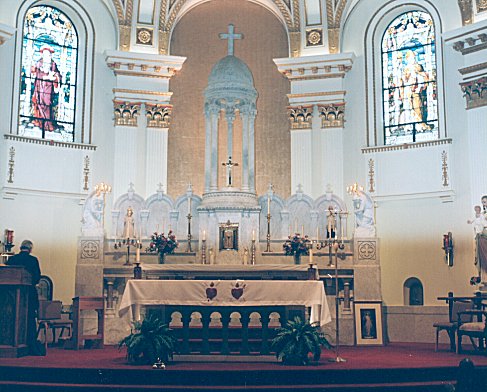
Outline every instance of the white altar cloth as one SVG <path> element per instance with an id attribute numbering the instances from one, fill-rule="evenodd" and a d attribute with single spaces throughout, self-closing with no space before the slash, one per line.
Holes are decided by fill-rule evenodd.
<path id="1" fill-rule="evenodd" d="M 310 322 L 318 322 L 322 326 L 330 322 L 331 317 L 322 281 L 320 281 L 240 280 L 227 280 L 221 281 L 213 280 L 128 280 L 120 303 L 119 312 L 120 317 L 132 311 L 132 306 L 149 305 L 182 305 L 205 306 L 278 306 L 293 305 L 311 307 Z"/>

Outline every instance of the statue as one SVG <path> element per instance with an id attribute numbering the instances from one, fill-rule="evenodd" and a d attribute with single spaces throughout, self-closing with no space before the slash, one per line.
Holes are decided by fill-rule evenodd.
<path id="1" fill-rule="evenodd" d="M 104 230 L 102 221 L 103 219 L 103 196 L 101 195 L 97 196 L 95 191 L 87 199 L 83 208 L 82 219 L 81 221 L 82 225 L 82 236 L 104 236 Z"/>
<path id="2" fill-rule="evenodd" d="M 334 207 L 330 205 L 328 208 L 327 213 L 327 238 L 334 238 L 336 235 L 336 211 L 332 208 Z"/>
<path id="3" fill-rule="evenodd" d="M 133 209 L 130 207 L 128 207 L 126 215 L 124 219 L 124 229 L 122 238 L 126 239 L 131 238 L 129 239 L 135 238 L 135 224 L 133 214 Z"/>
<path id="4" fill-rule="evenodd" d="M 360 190 L 356 190 L 353 195 L 353 202 L 355 217 L 355 229 L 354 236 L 360 238 L 368 238 L 376 236 L 376 231 L 374 219 L 374 208 L 372 199 L 364 192 Z"/>
<path id="5" fill-rule="evenodd" d="M 474 206 L 475 214 L 475 218 L 466 222 L 474 225 L 475 241 L 476 246 L 475 255 L 475 264 L 479 272 L 479 277 L 482 282 L 487 282 L 487 196 L 482 196 L 481 201 L 482 206 Z"/>
<path id="6" fill-rule="evenodd" d="M 243 253 L 243 265 L 248 265 L 249 263 L 249 252 L 248 248 L 245 247 Z"/>
<path id="7" fill-rule="evenodd" d="M 216 260 L 215 261 L 216 257 L 216 256 L 214 251 L 212 247 L 210 247 L 208 252 L 209 254 L 209 263 L 210 265 L 214 265 Z"/>

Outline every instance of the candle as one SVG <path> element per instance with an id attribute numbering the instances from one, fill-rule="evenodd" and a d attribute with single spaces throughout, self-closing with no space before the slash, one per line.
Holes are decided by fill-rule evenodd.
<path id="1" fill-rule="evenodd" d="M 191 197 L 188 197 L 188 214 L 191 214 L 191 207 L 192 201 Z"/>
<path id="2" fill-rule="evenodd" d="M 267 214 L 270 214 L 270 198 L 268 195 L 267 200 Z"/>
<path id="3" fill-rule="evenodd" d="M 313 251 L 312 244 L 310 249 L 309 256 L 309 264 L 313 264 Z"/>
<path id="4" fill-rule="evenodd" d="M 301 235 L 304 236 L 304 223 L 302 226 Z"/>
<path id="5" fill-rule="evenodd" d="M 295 219 L 295 223 L 294 232 L 297 233 L 298 227 L 297 219 Z"/>
<path id="6" fill-rule="evenodd" d="M 140 241 L 137 241 L 136 250 L 136 261 L 137 263 L 140 262 Z"/>
<path id="7" fill-rule="evenodd" d="M 252 233 L 252 240 L 255 241 L 255 230 L 253 230 Z"/>
<path id="8" fill-rule="evenodd" d="M 316 240 L 319 241 L 319 227 L 317 227 L 316 234 Z"/>
<path id="9" fill-rule="evenodd" d="M 206 240 L 206 232 L 207 231 L 203 230 L 202 240 Z"/>

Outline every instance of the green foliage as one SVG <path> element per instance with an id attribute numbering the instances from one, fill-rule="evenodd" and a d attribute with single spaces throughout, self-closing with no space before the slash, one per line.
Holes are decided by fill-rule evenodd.
<path id="1" fill-rule="evenodd" d="M 173 331 L 153 314 L 149 314 L 141 323 L 137 321 L 132 323 L 132 329 L 131 334 L 122 339 L 119 343 L 119 349 L 126 345 L 127 349 L 127 358 L 129 363 L 138 364 L 153 364 L 159 359 L 166 363 L 172 358 L 176 348 L 177 339 L 173 336 Z"/>
<path id="2" fill-rule="evenodd" d="M 316 323 L 311 324 L 307 321 L 303 321 L 300 317 L 296 317 L 292 320 L 289 320 L 284 327 L 278 329 L 276 337 L 272 340 L 272 347 L 275 349 L 277 358 L 287 365 L 308 365 L 310 361 L 310 357 L 315 361 L 319 360 L 321 352 L 321 346 L 327 348 L 331 347 L 329 343 L 320 329 L 320 326 Z"/>

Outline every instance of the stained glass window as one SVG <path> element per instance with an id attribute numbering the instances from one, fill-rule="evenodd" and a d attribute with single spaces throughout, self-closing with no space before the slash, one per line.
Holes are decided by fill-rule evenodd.
<path id="1" fill-rule="evenodd" d="M 76 86 L 78 43 L 78 37 L 75 29 L 69 18 L 58 9 L 47 6 L 33 6 L 27 11 L 24 21 L 23 30 L 19 111 L 19 135 L 59 141 L 73 142 L 75 137 L 74 129 L 75 119 Z"/>
<path id="2" fill-rule="evenodd" d="M 382 44 L 383 99 L 385 144 L 390 145 L 430 140 L 439 138 L 437 94 L 436 67 L 435 34 L 433 20 L 428 13 L 420 11 L 412 11 L 399 16 L 388 26 L 383 37 Z"/>

